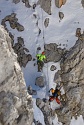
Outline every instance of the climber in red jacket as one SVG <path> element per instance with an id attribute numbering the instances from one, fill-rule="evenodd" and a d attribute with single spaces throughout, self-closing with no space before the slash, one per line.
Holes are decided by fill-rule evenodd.
<path id="1" fill-rule="evenodd" d="M 50 92 L 52 92 L 52 96 L 49 97 L 49 102 L 53 101 L 55 99 L 58 104 L 60 104 L 60 101 L 58 97 L 59 96 L 61 95 L 61 91 L 60 90 L 56 88 L 55 91 L 52 87 L 49 91 Z"/>

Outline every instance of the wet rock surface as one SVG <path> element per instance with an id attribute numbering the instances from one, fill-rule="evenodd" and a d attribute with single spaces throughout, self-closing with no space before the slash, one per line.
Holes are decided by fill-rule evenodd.
<path id="1" fill-rule="evenodd" d="M 37 77 L 35 82 L 35 86 L 36 85 L 40 87 L 44 87 L 45 85 L 45 78 L 42 76 L 38 77 Z"/>
<path id="2" fill-rule="evenodd" d="M 84 34 L 81 34 L 77 41 L 76 42 L 76 43 L 69 51 L 65 56 L 65 57 L 61 62 L 61 70 L 59 74 L 61 75 L 59 77 L 58 75 L 58 80 L 60 77 L 60 81 L 63 85 L 63 89 L 64 88 L 68 101 L 67 99 L 66 104 L 62 109 L 56 110 L 56 112 L 58 116 L 58 120 L 64 124 L 62 125 L 70 125 L 71 118 L 74 117 L 75 117 L 76 120 L 78 116 L 82 115 L 84 119 L 84 100 L 83 102 L 84 98 Z"/>
<path id="3" fill-rule="evenodd" d="M 55 62 L 58 62 L 60 60 L 64 53 L 64 50 L 60 48 L 57 47 L 59 46 L 55 43 L 51 43 L 49 44 L 45 44 L 44 49 L 45 49 L 46 57 L 47 57 L 46 62 L 53 62 L 51 61 Z"/>
<path id="4" fill-rule="evenodd" d="M 50 15 L 51 15 L 51 0 L 38 0 L 37 5 L 40 4 L 41 8 L 47 13 Z"/>
<path id="5" fill-rule="evenodd" d="M 24 82 L 23 74 L 19 65 L 17 61 L 17 56 L 12 48 L 11 43 L 11 39 L 8 34 L 1 25 L 0 28 L 0 61 L 1 59 L 0 64 L 0 125 L 24 125 L 32 125 L 33 121 L 33 109 L 32 100 L 31 96 L 28 93 L 26 87 L 25 80 Z"/>
<path id="6" fill-rule="evenodd" d="M 43 100 L 38 98 L 36 100 L 36 104 L 39 109 L 40 107 L 40 109 L 42 112 L 44 116 L 44 121 L 46 125 L 53 125 L 53 123 L 52 119 L 56 118 L 55 117 L 55 112 L 50 108 L 49 101 L 47 99 L 46 102 L 44 98 Z"/>

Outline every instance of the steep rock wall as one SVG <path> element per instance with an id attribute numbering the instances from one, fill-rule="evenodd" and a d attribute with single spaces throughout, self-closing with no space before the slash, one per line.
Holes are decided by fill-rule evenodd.
<path id="1" fill-rule="evenodd" d="M 59 81 L 60 80 L 63 85 L 64 90 L 65 90 L 67 101 L 66 100 L 66 105 L 62 108 L 58 110 L 56 110 L 57 116 L 58 114 L 59 122 L 60 120 L 63 124 L 64 125 L 70 125 L 71 118 L 74 117 L 75 117 L 76 120 L 77 118 L 77 116 L 82 115 L 84 119 L 84 34 L 80 35 L 80 36 L 76 42 L 76 43 L 65 56 L 61 62 L 61 70 L 60 75 L 56 81 Z"/>
<path id="2" fill-rule="evenodd" d="M 33 119 L 33 111 L 32 100 L 31 96 L 27 93 L 26 86 L 23 76 L 23 74 L 19 65 L 17 62 L 17 56 L 14 52 L 11 45 L 11 40 L 8 34 L 1 25 L 0 27 L 0 125 L 32 125 Z"/>

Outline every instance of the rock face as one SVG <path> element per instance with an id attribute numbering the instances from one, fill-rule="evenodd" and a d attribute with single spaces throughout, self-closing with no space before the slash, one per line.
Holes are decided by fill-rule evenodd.
<path id="1" fill-rule="evenodd" d="M 21 37 L 17 37 L 17 43 L 14 44 L 14 37 L 11 32 L 10 33 L 7 28 L 6 25 L 6 21 L 9 21 L 10 26 L 12 29 L 16 29 L 15 28 L 20 32 L 22 32 L 24 29 L 24 27 L 16 21 L 18 21 L 18 18 L 16 18 L 16 14 L 15 13 L 11 13 L 13 14 L 7 16 L 3 19 L 2 20 L 1 24 L 4 26 L 7 31 L 8 32 L 9 32 L 9 36 L 10 36 L 12 40 L 11 39 L 12 46 L 15 52 L 18 56 L 18 58 L 17 58 L 19 63 L 21 67 L 24 66 L 22 67 L 26 67 L 26 66 L 29 60 L 30 62 L 32 59 L 32 58 L 31 54 L 26 54 L 30 51 L 25 47 L 24 43 L 24 39 Z M 13 2 L 15 2 L 14 0 Z"/>
<path id="2" fill-rule="evenodd" d="M 20 24 L 18 22 L 18 18 L 17 20 L 16 15 L 17 14 L 13 13 L 12 14 L 7 16 L 3 19 L 2 20 L 1 24 L 6 28 L 6 21 L 9 21 L 10 26 L 12 29 L 16 29 L 15 28 L 20 32 L 24 31 L 24 27 Z"/>
<path id="3" fill-rule="evenodd" d="M 33 88 L 29 85 L 27 89 L 29 94 L 32 95 L 37 95 L 37 91 L 32 89 Z"/>
<path id="4" fill-rule="evenodd" d="M 45 125 L 53 125 L 53 123 L 52 119 L 56 118 L 55 117 L 55 112 L 50 108 L 49 101 L 44 99 L 42 100 L 38 98 L 36 100 L 36 104 L 38 107 L 38 109 L 39 107 L 42 112 L 44 116 L 44 119 Z"/>
<path id="5" fill-rule="evenodd" d="M 51 43 L 49 44 L 45 44 L 45 46 L 44 47 L 47 59 L 46 60 L 47 62 L 52 61 L 50 62 L 54 61 L 52 62 L 58 62 L 61 58 L 64 52 L 65 51 L 60 48 L 57 47 L 59 46 L 55 43 Z"/>
<path id="6" fill-rule="evenodd" d="M 65 4 L 67 0 L 55 0 L 55 3 L 56 7 L 60 8 L 61 6 Z"/>
<path id="7" fill-rule="evenodd" d="M 32 125 L 33 119 L 32 100 L 31 96 L 27 93 L 27 91 L 25 83 L 23 76 L 23 74 L 19 65 L 17 62 L 17 56 L 14 52 L 11 45 L 11 40 L 9 36 L 2 26 L 0 26 L 0 125 Z"/>
<path id="8" fill-rule="evenodd" d="M 32 60 L 32 57 L 29 53 L 28 55 L 29 50 L 26 48 L 25 47 L 24 43 L 24 39 L 20 37 L 17 37 L 17 40 L 18 42 L 14 44 L 13 48 L 18 57 L 17 59 L 21 67 L 24 66 L 22 67 L 26 67 L 27 63 Z"/>
<path id="9" fill-rule="evenodd" d="M 76 118 L 78 117 L 76 116 L 82 115 L 84 119 L 84 34 L 81 34 L 81 35 L 76 42 L 76 43 L 70 50 L 67 54 L 66 53 L 65 60 L 64 58 L 61 62 L 61 66 L 60 77 L 58 77 L 58 78 L 63 85 L 63 87 L 65 91 L 67 97 L 67 101 L 65 107 L 61 109 L 57 110 L 56 111 L 56 112 L 58 116 L 59 121 L 63 123 L 63 125 L 70 125 L 71 118 L 74 116 Z"/>
<path id="10" fill-rule="evenodd" d="M 36 3 L 39 4 L 40 4 L 41 8 L 47 13 L 50 15 L 51 15 L 51 0 L 40 0 Z"/>

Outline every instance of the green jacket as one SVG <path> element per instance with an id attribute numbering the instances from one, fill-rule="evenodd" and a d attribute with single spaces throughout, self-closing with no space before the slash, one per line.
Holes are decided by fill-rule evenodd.
<path id="1" fill-rule="evenodd" d="M 37 56 L 36 54 L 37 60 L 42 61 L 44 61 L 46 58 L 46 56 L 41 54 L 37 54 Z"/>

